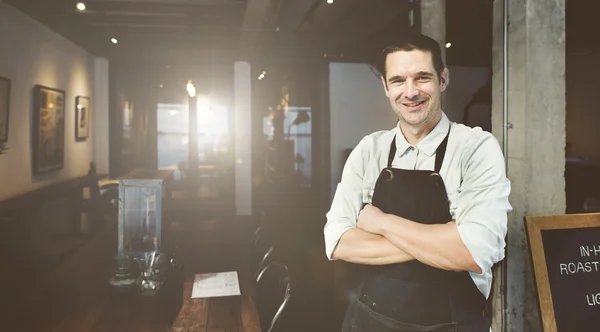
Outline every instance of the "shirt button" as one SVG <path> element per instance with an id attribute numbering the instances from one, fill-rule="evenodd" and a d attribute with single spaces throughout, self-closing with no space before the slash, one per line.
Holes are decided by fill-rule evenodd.
<path id="1" fill-rule="evenodd" d="M 410 146 L 409 148 L 412 152 L 413 150 L 414 152 L 415 148 L 414 146 Z"/>

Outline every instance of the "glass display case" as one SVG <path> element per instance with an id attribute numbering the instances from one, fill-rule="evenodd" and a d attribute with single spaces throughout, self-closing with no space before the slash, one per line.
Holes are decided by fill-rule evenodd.
<path id="1" fill-rule="evenodd" d="M 118 290 L 130 290 L 137 289 L 141 294 L 158 292 L 165 276 L 166 265 L 171 263 L 164 253 L 161 246 L 163 217 L 165 208 L 170 198 L 169 183 L 172 177 L 172 170 L 135 170 L 118 179 L 119 185 L 118 240 L 118 250 L 116 274 L 110 280 L 111 285 Z"/>
<path id="2" fill-rule="evenodd" d="M 164 205 L 168 204 L 169 192 L 168 184 L 173 172 L 169 170 L 152 171 L 148 170 L 134 170 L 119 179 L 119 217 L 118 221 L 119 233 L 119 243 L 118 251 L 119 255 L 127 254 L 135 256 L 147 252 L 160 250 L 163 213 Z"/>

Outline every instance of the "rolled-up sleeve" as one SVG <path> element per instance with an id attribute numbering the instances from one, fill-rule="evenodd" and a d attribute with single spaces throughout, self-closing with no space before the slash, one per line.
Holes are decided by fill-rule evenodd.
<path id="1" fill-rule="evenodd" d="M 458 207 L 456 211 L 456 223 L 461 238 L 475 261 L 483 271 L 489 271 L 493 265 L 504 258 L 505 246 L 505 238 L 507 230 L 507 215 L 512 209 L 509 202 L 510 182 L 506 175 L 504 159 L 497 140 L 490 133 L 482 133 L 472 144 L 471 148 L 466 149 L 463 158 L 463 178 L 458 193 Z"/>
<path id="2" fill-rule="evenodd" d="M 337 186 L 333 201 L 331 207 L 326 216 L 327 222 L 324 228 L 325 248 L 328 259 L 333 260 L 332 255 L 342 235 L 348 230 L 356 227 L 358 213 L 362 204 L 362 182 L 364 174 L 365 160 L 366 155 L 365 146 L 365 139 L 363 139 L 351 153 L 347 160 L 342 173 L 341 181 Z"/>

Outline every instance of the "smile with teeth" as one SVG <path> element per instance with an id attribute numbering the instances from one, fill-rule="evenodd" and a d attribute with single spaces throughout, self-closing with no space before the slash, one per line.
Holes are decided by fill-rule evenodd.
<path id="1" fill-rule="evenodd" d="M 425 100 L 421 100 L 423 101 L 419 101 L 407 103 L 407 102 L 401 104 L 407 107 L 413 108 L 414 107 L 420 106 L 421 104 L 425 103 Z"/>

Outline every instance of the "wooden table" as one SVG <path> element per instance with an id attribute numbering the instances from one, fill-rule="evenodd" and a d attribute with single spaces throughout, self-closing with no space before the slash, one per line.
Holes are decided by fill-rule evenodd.
<path id="1" fill-rule="evenodd" d="M 90 302 L 70 312 L 68 316 L 52 331 L 57 332 L 200 332 L 261 332 L 257 309 L 254 300 L 254 287 L 250 278 L 245 278 L 243 273 L 239 275 L 241 296 L 195 299 L 191 299 L 193 276 L 187 277 L 183 285 L 183 301 L 180 311 L 172 325 L 167 324 L 166 310 L 173 309 L 171 302 L 134 295 L 109 295 L 104 292 L 98 292 Z"/>
<path id="2" fill-rule="evenodd" d="M 191 298 L 193 282 L 193 276 L 187 277 L 184 283 L 183 295 L 184 295 L 182 308 L 171 329 L 171 332 L 212 332 L 221 331 L 260 332 L 261 330 L 257 309 L 255 303 L 255 290 L 251 280 L 246 274 L 239 274 L 240 284 L 241 296 L 222 297 L 212 298 Z"/>
<path id="3" fill-rule="evenodd" d="M 179 299 L 168 297 L 167 302 L 155 297 L 144 297 L 136 294 L 126 295 L 112 294 L 107 282 L 114 273 L 114 259 L 116 244 L 116 225 L 110 225 L 64 262 L 57 271 L 45 276 L 22 291 L 22 295 L 11 302 L 13 308 L 7 311 L 8 321 L 3 324 L 0 330 L 71 332 L 213 332 L 219 331 L 252 332 L 261 331 L 255 300 L 255 291 L 251 272 L 244 266 L 247 262 L 244 255 L 247 250 L 239 245 L 242 241 L 221 229 L 213 230 L 206 227 L 200 228 L 194 225 L 164 237 L 165 243 L 177 244 L 176 252 L 182 267 L 185 282 L 174 283 L 176 290 L 162 293 L 179 295 Z M 238 271 L 241 296 L 201 299 L 191 299 L 193 273 L 228 271 Z"/>

